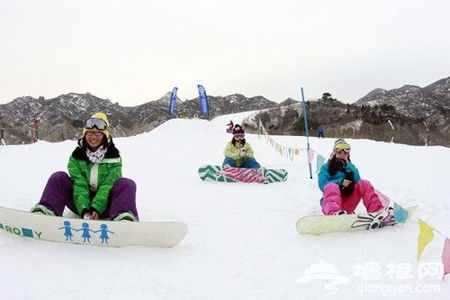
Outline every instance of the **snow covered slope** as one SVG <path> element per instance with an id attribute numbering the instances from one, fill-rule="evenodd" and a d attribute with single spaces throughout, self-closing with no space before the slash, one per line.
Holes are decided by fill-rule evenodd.
<path id="1" fill-rule="evenodd" d="M 0 232 L 0 250 L 2 277 L 0 288 L 3 299 L 84 299 L 93 297 L 100 299 L 234 299 L 356 299 L 363 295 L 368 299 L 378 299 L 391 294 L 397 299 L 448 299 L 450 295 L 449 283 L 429 276 L 424 278 L 424 268 L 441 263 L 443 236 L 438 233 L 426 249 L 420 263 L 416 261 L 418 227 L 416 219 L 400 226 L 379 231 L 319 236 L 298 236 L 294 224 L 300 216 L 320 213 L 319 201 L 321 194 L 317 186 L 314 166 L 314 179 L 310 180 L 305 150 L 293 162 L 279 155 L 265 139 L 252 135 L 246 135 L 255 150 L 257 161 L 269 168 L 283 168 L 289 171 L 289 179 L 283 183 L 267 185 L 249 184 L 230 184 L 203 182 L 197 177 L 197 167 L 207 163 L 221 164 L 223 148 L 231 136 L 224 131 L 230 118 L 237 124 L 249 113 L 220 117 L 210 122 L 203 120 L 170 120 L 151 132 L 133 137 L 114 139 L 124 160 L 124 176 L 135 179 L 138 187 L 138 207 L 141 219 L 151 221 L 182 221 L 188 223 L 189 230 L 185 239 L 178 247 L 171 249 L 135 247 L 113 248 L 60 244 L 24 239 Z M 361 140 L 348 140 L 352 147 L 351 159 L 358 167 L 362 176 L 372 181 L 375 186 L 403 206 L 419 205 L 417 215 L 444 235 L 450 236 L 450 214 L 448 172 L 450 165 L 450 149 L 442 147 L 418 147 Z M 39 198 L 49 175 L 54 171 L 65 170 L 68 158 L 76 144 L 73 140 L 54 144 L 43 142 L 31 145 L 13 146 L 0 146 L 0 205 L 27 211 Z M 310 138 L 311 148 L 327 158 L 334 140 Z M 298 148 L 306 148 L 305 137 L 274 136 L 275 141 L 283 145 Z M 308 273 L 314 266 L 323 269 L 318 273 Z"/>

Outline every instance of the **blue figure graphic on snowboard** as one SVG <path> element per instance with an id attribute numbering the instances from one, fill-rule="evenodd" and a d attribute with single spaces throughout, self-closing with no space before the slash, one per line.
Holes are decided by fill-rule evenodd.
<path id="1" fill-rule="evenodd" d="M 83 239 L 83 243 L 87 243 L 85 242 L 91 243 L 91 237 L 92 239 L 91 233 L 99 233 L 100 231 L 100 235 L 99 239 L 100 239 L 102 244 L 108 244 L 109 236 L 109 234 L 114 234 L 114 232 L 108 230 L 108 226 L 105 224 L 101 224 L 99 230 L 91 230 L 89 227 L 89 223 L 86 222 L 82 223 L 82 228 L 80 229 L 76 229 L 71 227 L 71 223 L 67 220 L 63 223 L 63 227 L 59 227 L 58 230 L 64 230 L 64 236 L 66 237 L 66 241 L 73 241 L 72 236 L 73 238 L 73 231 L 82 231 L 82 235 L 81 236 Z"/>

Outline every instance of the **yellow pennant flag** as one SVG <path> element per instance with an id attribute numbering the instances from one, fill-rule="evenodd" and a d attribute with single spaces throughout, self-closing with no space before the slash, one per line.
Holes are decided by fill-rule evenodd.
<path id="1" fill-rule="evenodd" d="M 422 220 L 418 219 L 419 225 L 419 230 L 420 230 L 418 238 L 418 247 L 417 260 L 420 261 L 421 256 L 423 253 L 426 246 L 433 240 L 434 236 L 433 228 L 428 225 L 424 222 Z"/>

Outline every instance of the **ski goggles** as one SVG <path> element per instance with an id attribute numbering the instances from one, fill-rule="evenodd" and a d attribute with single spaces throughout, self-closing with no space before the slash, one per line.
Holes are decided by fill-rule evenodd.
<path id="1" fill-rule="evenodd" d="M 334 150 L 338 152 L 341 151 L 348 152 L 346 153 L 350 152 L 350 145 L 345 142 L 341 142 L 334 145 Z"/>
<path id="2" fill-rule="evenodd" d="M 243 133 L 237 133 L 239 134 L 234 134 L 233 137 L 237 140 L 243 140 L 245 138 L 245 134 Z"/>
<path id="3" fill-rule="evenodd" d="M 85 126 L 86 129 L 94 129 L 95 126 L 98 130 L 103 130 L 107 129 L 107 124 L 104 120 L 97 118 L 91 118 L 86 121 Z"/>

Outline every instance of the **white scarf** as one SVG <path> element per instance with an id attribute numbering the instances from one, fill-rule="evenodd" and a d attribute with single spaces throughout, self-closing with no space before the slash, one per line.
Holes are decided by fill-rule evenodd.
<path id="1" fill-rule="evenodd" d="M 107 150 L 107 148 L 101 147 L 94 151 L 92 151 L 87 148 L 86 149 L 86 154 L 89 160 L 93 163 L 99 163 L 104 157 Z"/>

